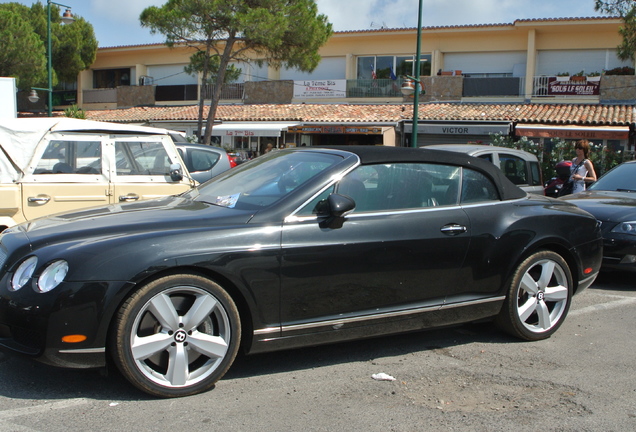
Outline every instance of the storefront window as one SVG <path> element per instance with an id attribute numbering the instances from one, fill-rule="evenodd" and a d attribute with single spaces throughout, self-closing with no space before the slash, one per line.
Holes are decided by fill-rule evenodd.
<path id="1" fill-rule="evenodd" d="M 391 79 L 391 68 L 396 77 L 413 76 L 415 75 L 414 64 L 414 56 L 366 56 L 357 58 L 357 79 L 373 79 L 372 73 L 375 71 L 377 79 Z M 432 56 L 429 54 L 423 54 L 420 59 L 420 76 L 431 76 L 431 68 Z"/>
<path id="2" fill-rule="evenodd" d="M 100 88 L 115 88 L 119 86 L 129 86 L 131 83 L 131 72 L 130 68 L 124 68 L 120 69 L 95 70 L 93 73 L 93 88 L 97 89 Z"/>
<path id="3" fill-rule="evenodd" d="M 376 59 L 376 68 L 375 68 L 378 79 L 391 79 L 391 71 L 394 67 L 394 56 L 377 56 Z"/>
<path id="4" fill-rule="evenodd" d="M 358 57 L 357 62 L 357 79 L 372 79 L 372 73 L 375 69 L 375 57 Z"/>
<path id="5" fill-rule="evenodd" d="M 237 150 L 249 150 L 249 137 L 239 136 L 241 137 L 234 137 L 233 147 Z"/>

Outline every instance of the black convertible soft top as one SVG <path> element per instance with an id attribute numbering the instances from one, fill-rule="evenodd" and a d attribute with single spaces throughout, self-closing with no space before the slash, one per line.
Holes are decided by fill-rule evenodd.
<path id="1" fill-rule="evenodd" d="M 382 146 L 351 145 L 353 146 L 332 146 L 310 147 L 314 149 L 319 148 L 336 150 L 356 154 L 363 165 L 369 164 L 386 163 L 442 163 L 470 168 L 481 172 L 493 180 L 503 200 L 517 199 L 526 197 L 527 193 L 515 185 L 495 165 L 488 161 L 461 153 L 448 151 L 417 148 Z"/>

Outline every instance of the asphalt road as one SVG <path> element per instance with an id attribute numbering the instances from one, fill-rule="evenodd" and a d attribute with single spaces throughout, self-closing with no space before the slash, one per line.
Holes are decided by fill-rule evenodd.
<path id="1" fill-rule="evenodd" d="M 214 390 L 194 397 L 166 400 L 153 399 L 137 391 L 116 374 L 104 376 L 95 371 L 57 369 L 0 354 L 0 431 L 65 431 L 74 430 L 123 431 L 354 431 L 511 431 L 636 431 L 636 371 L 634 367 L 636 315 L 636 275 L 626 274 L 602 275 L 592 288 L 575 298 L 566 322 L 551 339 L 534 343 L 520 342 L 501 333 L 489 323 L 349 343 L 244 357 L 240 358 Z M 371 375 L 383 372 L 394 377 L 396 381 L 376 381 Z"/>

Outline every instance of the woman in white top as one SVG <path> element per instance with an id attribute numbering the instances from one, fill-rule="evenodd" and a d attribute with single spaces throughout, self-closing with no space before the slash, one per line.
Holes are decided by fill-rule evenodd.
<path id="1" fill-rule="evenodd" d="M 588 140 L 580 140 L 576 142 L 575 147 L 576 156 L 572 161 L 571 174 L 571 178 L 573 181 L 573 193 L 583 192 L 586 188 L 586 182 L 593 182 L 597 180 L 597 177 L 592 162 L 588 159 L 590 150 L 590 144 Z"/>

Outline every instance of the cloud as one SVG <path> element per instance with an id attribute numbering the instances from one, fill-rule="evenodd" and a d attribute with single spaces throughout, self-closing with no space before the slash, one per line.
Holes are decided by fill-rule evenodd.
<path id="1" fill-rule="evenodd" d="M 100 20 L 104 20 L 130 24 L 139 25 L 139 16 L 144 9 L 150 6 L 160 6 L 165 4 L 166 0 L 92 0 L 90 3 L 91 15 L 97 17 L 101 17 Z"/>
<path id="2" fill-rule="evenodd" d="M 423 26 L 447 26 L 473 24 L 511 23 L 518 19 L 577 17 L 599 16 L 594 10 L 592 0 L 581 1 L 577 0 L 534 0 L 530 2 L 521 2 L 517 0 L 423 0 Z M 417 26 L 418 1 L 412 0 L 316 0 L 320 13 L 328 16 L 336 31 L 359 30 L 384 27 L 391 28 L 413 28 Z"/>

